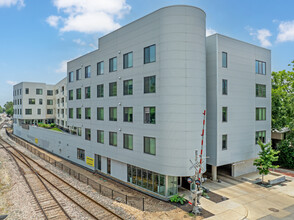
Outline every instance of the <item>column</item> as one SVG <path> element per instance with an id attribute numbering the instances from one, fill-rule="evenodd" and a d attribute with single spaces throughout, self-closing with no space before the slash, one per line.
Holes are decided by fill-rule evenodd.
<path id="1" fill-rule="evenodd" d="M 212 164 L 212 179 L 213 181 L 217 181 L 217 166 L 213 166 Z"/>

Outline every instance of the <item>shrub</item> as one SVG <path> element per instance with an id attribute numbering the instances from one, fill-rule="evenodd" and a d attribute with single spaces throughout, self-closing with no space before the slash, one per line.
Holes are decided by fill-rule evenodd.
<path id="1" fill-rule="evenodd" d="M 278 145 L 278 150 L 280 151 L 279 158 L 278 162 L 282 167 L 287 168 L 293 169 L 294 167 L 294 147 L 292 144 L 291 146 L 291 141 L 288 139 L 284 139 L 286 140 L 282 140 Z"/>
<path id="2" fill-rule="evenodd" d="M 172 202 L 177 203 L 181 203 L 183 205 L 186 201 L 186 200 L 183 196 L 179 196 L 178 194 L 175 195 L 170 198 L 171 203 Z"/>
<path id="3" fill-rule="evenodd" d="M 50 126 L 52 128 L 56 127 L 57 126 L 53 123 L 51 123 Z"/>

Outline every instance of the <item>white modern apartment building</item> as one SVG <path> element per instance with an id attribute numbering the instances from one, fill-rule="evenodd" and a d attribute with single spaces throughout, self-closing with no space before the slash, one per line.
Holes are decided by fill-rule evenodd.
<path id="1" fill-rule="evenodd" d="M 270 51 L 259 47 L 217 34 L 206 38 L 206 15 L 201 9 L 190 6 L 170 6 L 158 10 L 119 29 L 99 39 L 99 49 L 68 62 L 67 70 L 68 74 L 66 82 L 67 101 L 67 124 L 72 133 L 59 133 L 35 127 L 25 130 L 18 126 L 14 126 L 14 134 L 34 143 L 35 139 L 39 140 L 35 144 L 89 169 L 103 173 L 126 183 L 135 188 L 141 189 L 160 196 L 168 197 L 176 193 L 179 185 L 185 185 L 187 177 L 193 175 L 195 169 L 190 169 L 196 151 L 200 152 L 202 127 L 203 127 L 203 111 L 207 109 L 207 125 L 205 129 L 204 148 L 204 168 L 208 165 L 212 167 L 212 174 L 216 179 L 217 167 L 225 165 L 229 167 L 233 176 L 252 171 L 253 167 L 250 161 L 257 156 L 256 135 L 265 141 L 270 135 L 271 106 L 270 101 Z M 45 147 L 40 143 L 46 143 Z"/>

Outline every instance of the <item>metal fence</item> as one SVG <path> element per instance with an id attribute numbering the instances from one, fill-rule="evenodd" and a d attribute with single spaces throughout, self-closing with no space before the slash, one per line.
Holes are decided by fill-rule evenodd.
<path id="1" fill-rule="evenodd" d="M 63 171 L 67 173 L 71 176 L 80 181 L 90 186 L 96 190 L 96 191 L 102 195 L 122 203 L 128 204 L 129 205 L 140 210 L 145 211 L 145 201 L 143 197 L 139 197 L 129 196 L 120 192 L 114 190 L 101 184 L 90 178 L 65 165 L 62 163 L 55 160 L 46 154 L 40 151 L 27 142 L 21 139 L 20 139 L 8 132 L 7 131 L 7 135 L 13 140 L 17 143 L 24 147 L 37 156 L 44 160 Z"/>

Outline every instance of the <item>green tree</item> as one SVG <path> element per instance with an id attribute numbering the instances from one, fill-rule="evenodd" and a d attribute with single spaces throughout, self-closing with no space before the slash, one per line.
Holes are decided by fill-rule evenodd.
<path id="1" fill-rule="evenodd" d="M 5 111 L 9 116 L 13 116 L 13 102 L 9 101 L 11 102 L 6 102 L 5 106 L 4 104 Z"/>
<path id="2" fill-rule="evenodd" d="M 0 106 L 0 113 L 3 113 L 4 111 L 5 110 L 1 107 L 3 106 Z"/>
<path id="3" fill-rule="evenodd" d="M 264 176 L 268 174 L 270 168 L 276 168 L 280 166 L 276 165 L 273 165 L 272 163 L 279 160 L 277 154 L 279 154 L 279 151 L 274 150 L 271 146 L 271 142 L 265 144 L 260 140 L 258 140 L 258 145 L 260 146 L 261 150 L 258 154 L 259 156 L 259 158 L 255 160 L 253 164 L 256 166 L 259 171 L 259 174 L 262 175 L 262 182 L 264 182 Z"/>

